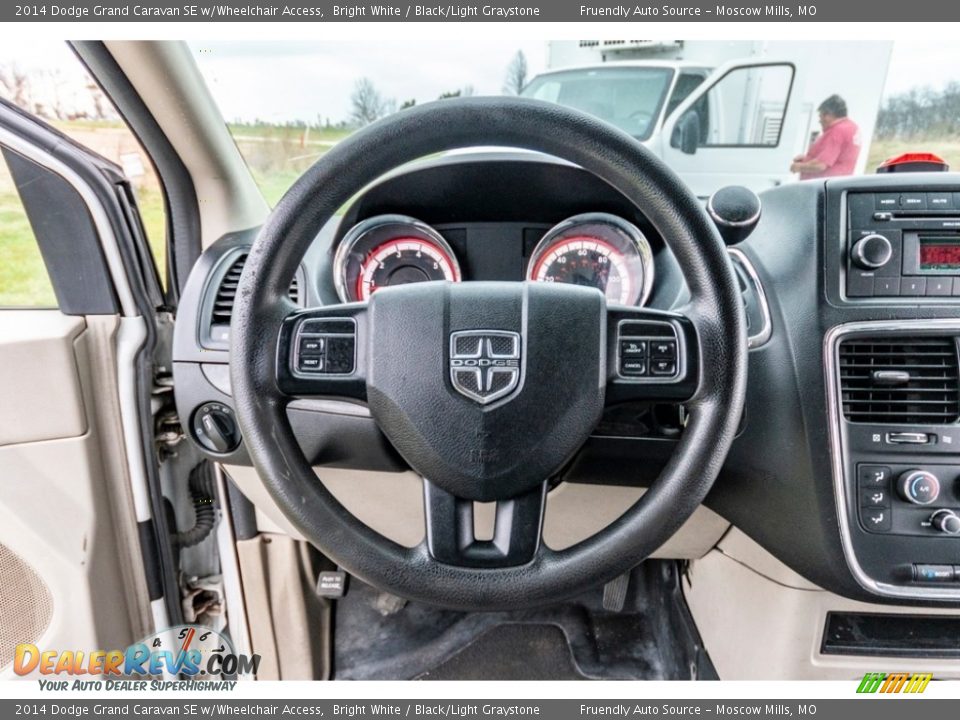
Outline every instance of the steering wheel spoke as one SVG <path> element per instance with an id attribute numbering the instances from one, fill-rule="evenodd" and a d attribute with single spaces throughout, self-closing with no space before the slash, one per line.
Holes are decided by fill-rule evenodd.
<path id="1" fill-rule="evenodd" d="M 694 324 L 686 315 L 640 308 L 610 307 L 607 314 L 608 364 L 606 403 L 611 405 L 629 401 L 646 400 L 684 401 L 692 397 L 698 388 L 700 377 L 698 339 Z"/>
<path id="2" fill-rule="evenodd" d="M 366 399 L 366 365 L 365 339 L 367 330 L 367 308 L 363 302 L 298 311 L 290 314 L 282 322 L 278 341 L 277 358 L 277 386 L 285 395 L 297 397 L 318 396 L 347 398 L 361 401 Z"/>
<path id="3" fill-rule="evenodd" d="M 424 498 L 427 550 L 435 561 L 448 565 L 478 568 L 511 567 L 525 564 L 534 559 L 540 549 L 543 518 L 547 492 L 547 482 L 542 483 L 534 489 L 509 500 L 495 502 L 495 522 L 492 540 L 477 540 L 474 526 L 474 505 L 472 501 L 459 498 L 426 479 L 424 483 Z"/>

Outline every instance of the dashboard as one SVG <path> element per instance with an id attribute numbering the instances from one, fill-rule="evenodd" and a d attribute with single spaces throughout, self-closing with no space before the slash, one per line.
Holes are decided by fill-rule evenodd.
<path id="1" fill-rule="evenodd" d="M 809 181 L 765 191 L 762 218 L 751 237 L 730 249 L 748 317 L 751 350 L 747 404 L 739 434 L 706 504 L 808 580 L 841 595 L 877 602 L 960 603 L 960 175 L 935 173 Z M 631 201 L 578 167 L 533 153 L 455 153 L 397 170 L 365 190 L 319 234 L 291 283 L 290 297 L 299 307 L 365 300 L 383 286 L 431 280 L 565 282 L 598 287 L 612 303 L 671 310 L 689 301 L 687 286 L 664 240 Z M 230 428 L 229 318 L 243 263 L 257 230 L 224 237 L 201 256 L 182 298 L 175 333 L 175 391 L 179 412 L 194 439 L 210 457 L 235 465 L 250 464 L 237 430 Z M 589 441 L 563 471 L 561 480 L 586 484 L 647 486 L 657 477 L 684 425 L 683 407 L 652 402 L 608 409 Z M 363 407 L 293 401 L 287 414 L 307 456 L 316 465 L 384 471 L 404 471 L 407 465 L 387 443 Z"/>

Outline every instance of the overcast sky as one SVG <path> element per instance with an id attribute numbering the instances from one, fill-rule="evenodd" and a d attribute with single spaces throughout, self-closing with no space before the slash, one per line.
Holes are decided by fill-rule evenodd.
<path id="1" fill-rule="evenodd" d="M 372 42 L 227 42 L 195 43 L 191 46 L 226 119 L 264 120 L 278 122 L 290 120 L 316 121 L 318 117 L 336 122 L 347 118 L 350 111 L 350 95 L 357 78 L 370 77 L 383 95 L 401 102 L 412 98 L 421 103 L 471 84 L 476 94 L 500 93 L 509 61 L 519 49 L 524 51 L 532 75 L 546 66 L 547 42 L 537 39 L 518 45 L 516 41 L 499 41 L 488 36 L 475 41 L 402 39 Z M 952 80 L 960 80 L 960 45 L 935 41 L 904 41 L 895 44 L 885 92 L 889 95 L 925 85 L 937 88 Z M 5 40 L 0 50 L 0 67 L 14 63 L 38 79 L 36 84 L 51 92 L 50 70 L 58 71 L 57 92 L 67 96 L 84 94 L 76 62 L 61 42 Z"/>

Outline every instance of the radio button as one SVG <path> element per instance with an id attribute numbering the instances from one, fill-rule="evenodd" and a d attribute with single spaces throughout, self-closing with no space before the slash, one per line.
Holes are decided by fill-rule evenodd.
<path id="1" fill-rule="evenodd" d="M 860 239 L 856 242 L 851 250 L 851 261 L 862 269 L 872 270 L 883 267 L 889 262 L 893 254 L 893 248 L 889 239 L 883 235 L 872 233 Z"/>
<path id="2" fill-rule="evenodd" d="M 899 207 L 899 201 L 900 199 L 898 194 L 891 194 L 876 194 L 876 209 L 879 211 L 886 211 L 891 212 L 897 210 Z"/>
<path id="3" fill-rule="evenodd" d="M 874 296 L 899 296 L 900 292 L 900 279 L 897 277 L 877 277 L 874 281 Z"/>
<path id="4" fill-rule="evenodd" d="M 926 285 L 926 296 L 951 296 L 953 288 L 953 278 L 928 278 Z"/>
<path id="5" fill-rule="evenodd" d="M 909 211 L 920 211 L 927 210 L 926 195 L 922 193 L 904 193 L 900 195 L 900 208 Z"/>
<path id="6" fill-rule="evenodd" d="M 854 268 L 847 276 L 847 295 L 850 297 L 872 297 L 874 293 L 874 277 L 872 273 L 865 273 Z"/>
<path id="7" fill-rule="evenodd" d="M 924 296 L 926 291 L 926 278 L 902 278 L 900 282 L 900 295 L 908 297 L 917 297 Z"/>
<path id="8" fill-rule="evenodd" d="M 948 192 L 937 192 L 933 193 L 927 193 L 927 209 L 932 210 L 953 210 L 955 206 L 953 194 Z"/>

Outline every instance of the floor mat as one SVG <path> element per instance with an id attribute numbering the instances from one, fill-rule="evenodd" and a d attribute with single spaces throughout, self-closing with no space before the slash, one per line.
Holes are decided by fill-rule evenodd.
<path id="1" fill-rule="evenodd" d="M 576 668 L 566 637 L 561 629 L 554 625 L 499 625 L 488 630 L 465 648 L 434 668 L 420 675 L 417 679 L 430 680 L 502 680 L 507 677 L 513 680 L 583 680 L 583 676 Z M 491 663 L 489 658 L 498 658 L 497 663 Z"/>
<path id="2" fill-rule="evenodd" d="M 444 610 L 417 603 L 403 603 L 353 579 L 348 594 L 335 604 L 334 659 L 335 679 L 586 679 L 687 679 L 713 676 L 679 589 L 678 563 L 649 560 L 631 573 L 626 605 L 620 613 L 602 609 L 602 588 L 570 602 L 539 609 L 491 613 L 466 613 Z"/>

